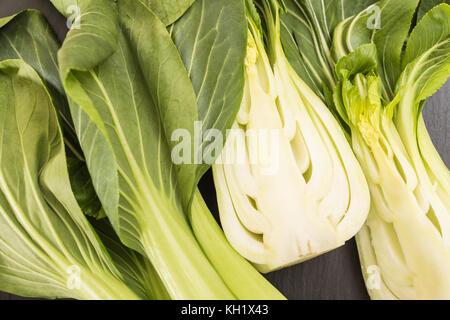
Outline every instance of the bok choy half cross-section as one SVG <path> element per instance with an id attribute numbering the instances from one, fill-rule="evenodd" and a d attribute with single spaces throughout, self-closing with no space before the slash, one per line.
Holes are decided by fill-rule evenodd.
<path id="1" fill-rule="evenodd" d="M 235 133 L 231 134 L 221 156 L 213 167 L 221 221 L 226 235 L 233 247 L 262 271 L 267 272 L 303 261 L 342 245 L 359 231 L 368 214 L 370 200 L 368 187 L 362 171 L 339 124 L 317 95 L 297 76 L 285 57 L 280 40 L 279 8 L 277 2 L 263 1 L 258 3 L 265 20 L 268 55 L 264 46 L 262 29 L 257 10 L 251 1 L 247 1 L 249 31 L 246 64 L 246 83 L 244 97 L 234 127 Z M 243 156 L 243 160 L 236 158 L 232 155 Z M 258 135 L 265 131 L 267 135 Z"/>
<path id="2" fill-rule="evenodd" d="M 351 131 L 353 148 L 358 157 L 367 177 L 371 191 L 371 210 L 367 222 L 357 236 L 357 240 L 363 272 L 371 298 L 395 298 L 400 299 L 442 297 L 448 296 L 445 272 L 448 268 L 446 242 L 449 183 L 449 171 L 436 150 L 427 131 L 421 112 L 427 98 L 437 90 L 448 78 L 448 6 L 441 3 L 449 1 L 433 0 L 328 1 L 329 6 L 310 6 L 310 1 L 287 0 L 288 13 L 283 16 L 283 44 L 293 65 L 301 78 L 310 83 L 312 78 L 317 83 L 311 87 L 321 96 L 347 131 Z M 317 61 L 329 61 L 321 51 L 314 48 L 323 30 L 329 30 L 333 35 L 332 39 L 325 34 L 327 52 L 331 51 L 332 61 L 340 61 L 336 70 L 334 65 L 318 64 Z M 330 82 L 323 75 L 331 70 L 339 83 L 333 100 L 327 87 Z M 347 14 L 342 15 L 337 25 L 332 12 L 327 10 L 339 1 Z M 386 166 L 380 162 L 381 152 L 373 150 L 376 143 L 384 150 Z M 368 140 L 358 138 L 358 131 L 365 136 L 375 136 Z M 312 64 L 320 68 L 318 72 L 313 72 Z M 423 218 L 418 219 L 418 210 Z M 415 230 L 407 234 L 404 230 Z M 386 179 L 381 181 L 381 173 Z M 403 211 L 398 207 L 403 203 Z M 378 158 L 375 163 L 375 152 Z"/>
<path id="3" fill-rule="evenodd" d="M 83 299 L 139 299 L 138 295 L 131 291 L 122 280 L 122 276 L 115 266 L 80 209 L 71 190 L 62 136 L 52 99 L 39 76 L 30 66 L 21 60 L 5 60 L 0 63 L 0 252 L 0 290 L 30 297 L 45 297 L 50 298 L 61 297 Z"/>
<path id="4" fill-rule="evenodd" d="M 375 265 L 379 271 L 379 282 L 370 281 L 369 292 L 372 298 L 415 299 L 446 299 L 450 297 L 448 271 L 450 267 L 450 248 L 449 243 L 450 219 L 449 173 L 430 141 L 424 145 L 420 135 L 420 112 L 424 101 L 445 82 L 450 71 L 450 6 L 444 4 L 436 7 L 426 14 L 411 33 L 403 56 L 404 70 L 397 84 L 397 95 L 387 106 L 381 99 L 381 81 L 377 74 L 377 54 L 374 45 L 364 45 L 342 59 L 337 66 L 340 81 L 335 94 L 341 110 L 345 110 L 352 132 L 354 148 L 366 172 L 372 194 L 373 204 L 367 223 L 358 236 L 358 245 L 364 274 L 368 276 L 367 269 Z M 427 30 L 433 30 L 432 36 L 423 37 Z M 352 106 L 348 101 L 355 101 Z"/>
<path id="5" fill-rule="evenodd" d="M 450 5 L 442 4 L 434 8 L 421 18 L 410 34 L 409 31 L 410 21 L 404 22 L 400 34 L 396 34 L 398 44 L 391 43 L 392 34 L 381 36 L 387 30 L 372 31 L 382 34 L 371 38 L 376 40 L 373 45 L 362 45 L 338 62 L 337 71 L 340 81 L 335 93 L 336 106 L 342 118 L 351 128 L 354 149 L 366 173 L 372 196 L 372 206 L 367 223 L 358 235 L 357 240 L 363 271 L 371 297 L 375 299 L 446 299 L 450 298 L 448 271 L 450 267 L 449 233 L 450 219 L 450 173 L 433 145 L 426 129 L 421 112 L 426 100 L 444 84 L 450 73 Z M 345 38 L 354 42 L 336 41 L 337 52 L 345 55 L 351 44 L 365 39 L 353 34 L 342 24 L 339 28 L 348 33 Z M 417 1 L 395 1 L 389 4 L 396 8 L 410 11 L 409 18 L 413 15 Z M 364 24 L 364 14 L 355 17 L 353 25 Z M 396 26 L 397 20 L 391 17 Z"/>

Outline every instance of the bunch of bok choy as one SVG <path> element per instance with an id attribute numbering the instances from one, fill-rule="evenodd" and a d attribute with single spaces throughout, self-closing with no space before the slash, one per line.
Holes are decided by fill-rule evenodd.
<path id="1" fill-rule="evenodd" d="M 432 143 L 421 113 L 427 99 L 446 82 L 450 73 L 450 6 L 447 0 L 150 0 L 51 0 L 55 7 L 70 20 L 72 28 L 61 46 L 40 13 L 30 9 L 0 20 L 0 290 L 28 297 L 91 299 L 281 299 L 285 298 L 259 272 L 269 272 L 310 259 L 340 246 L 356 234 L 362 269 L 371 299 L 450 299 L 450 173 Z M 217 225 L 196 185 L 212 163 L 222 229 Z M 79 13 L 72 22 L 72 7 Z"/>

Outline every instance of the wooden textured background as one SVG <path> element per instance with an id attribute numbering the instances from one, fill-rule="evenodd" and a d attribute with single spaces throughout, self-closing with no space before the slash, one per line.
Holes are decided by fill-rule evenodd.
<path id="1" fill-rule="evenodd" d="M 355 242 L 352 240 L 342 247 L 304 263 L 269 274 L 267 278 L 289 299 L 368 299 L 361 274 Z M 424 112 L 426 123 L 434 142 L 448 167 L 450 164 L 450 112 L 449 108 L 450 94 L 450 80 L 442 89 L 429 100 Z M 52 7 L 48 0 L 0 0 L 0 17 L 8 16 L 26 8 L 34 8 L 42 11 L 61 42 L 66 33 L 65 19 Z M 212 182 L 211 174 L 207 174 L 202 181 L 200 187 L 212 211 L 217 214 L 214 188 Z M 9 294 L 0 292 L 0 300 L 11 299 L 24 299 Z"/>

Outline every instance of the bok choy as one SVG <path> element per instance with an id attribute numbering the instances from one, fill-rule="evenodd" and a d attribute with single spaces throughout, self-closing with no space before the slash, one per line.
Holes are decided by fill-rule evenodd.
<path id="1" fill-rule="evenodd" d="M 12 16 L 4 18 L 0 21 L 0 60 L 22 59 L 37 71 L 50 95 L 58 113 L 66 147 L 67 163 L 70 181 L 70 185 L 65 184 L 67 189 L 71 186 L 80 208 L 85 215 L 90 215 L 100 218 L 102 210 L 92 186 L 90 177 L 87 171 L 72 124 L 67 101 L 58 73 L 58 67 L 56 63 L 59 44 L 40 11 L 26 10 Z M 120 273 L 123 280 L 129 287 L 141 297 L 150 299 L 165 298 L 157 273 L 146 259 L 116 241 L 112 241 L 114 234 L 108 222 L 94 222 L 95 231 L 99 234 L 106 249 Z M 20 269 L 13 277 L 11 273 L 9 277 L 11 283 L 5 282 L 4 287 L 9 286 L 8 291 L 24 295 L 24 288 L 19 288 L 14 277 L 20 277 Z M 32 295 L 39 297 L 60 297 L 45 286 L 38 286 Z M 68 270 L 76 273 L 66 275 L 76 281 L 78 270 L 75 266 Z M 13 238 L 8 238 L 11 242 L 4 243 L 20 252 Z M 28 277 L 39 276 L 43 271 L 29 272 Z M 15 261 L 16 257 L 9 256 L 10 262 Z M 4 139 L 10 139 L 7 131 Z M 33 43 L 33 47 L 29 47 L 28 43 Z M 43 107 L 42 112 L 47 112 Z"/>
<path id="2" fill-rule="evenodd" d="M 346 130 L 351 133 L 352 146 L 363 168 L 370 187 L 372 203 L 367 223 L 356 237 L 363 271 L 371 298 L 448 298 L 448 280 L 445 274 L 448 267 L 447 234 L 449 206 L 449 172 L 433 145 L 425 126 L 421 112 L 426 100 L 447 80 L 449 72 L 448 34 L 449 26 L 448 5 L 441 5 L 426 13 L 442 1 L 394 0 L 372 1 L 342 2 L 342 16 L 338 19 L 328 8 L 333 7 L 333 1 L 325 8 L 325 1 L 318 1 L 315 7 L 310 1 L 287 0 L 288 12 L 283 17 L 283 45 L 298 74 L 308 82 L 313 83 L 315 92 L 322 97 Z M 327 61 L 318 65 L 317 61 Z M 315 71 L 311 66 L 319 66 Z"/>
<path id="3" fill-rule="evenodd" d="M 80 299 L 136 299 L 140 298 L 122 280 L 121 275 L 81 211 L 71 190 L 64 149 L 63 139 L 51 97 L 36 72 L 28 65 L 20 60 L 5 60 L 0 63 L 1 108 L 0 122 L 0 208 L 0 290 L 33 297 L 68 297 Z"/>
<path id="4" fill-rule="evenodd" d="M 235 131 L 229 138 L 221 156 L 213 167 L 221 221 L 226 235 L 233 247 L 262 271 L 267 272 L 303 261 L 340 246 L 356 234 L 366 219 L 370 203 L 369 192 L 363 173 L 346 139 L 344 132 L 320 98 L 298 77 L 285 56 L 281 45 L 280 36 L 279 3 L 272 1 L 257 3 L 265 19 L 268 55 L 264 46 L 262 25 L 256 8 L 251 1 L 247 1 L 247 12 L 249 29 L 246 64 L 245 68 L 246 84 L 244 96 L 234 127 Z M 233 155 L 245 155 L 243 159 L 233 158 Z"/>
<path id="5" fill-rule="evenodd" d="M 434 148 L 426 132 L 421 115 L 421 110 L 425 99 L 435 92 L 447 79 L 450 72 L 450 6 L 443 4 L 434 8 L 421 19 L 410 35 L 402 59 L 403 71 L 397 83 L 395 96 L 387 105 L 382 99 L 381 81 L 378 75 L 378 57 L 374 45 L 361 46 L 340 61 L 336 67 L 340 80 L 335 97 L 340 110 L 346 110 L 342 114 L 352 129 L 354 149 L 366 173 L 371 190 L 373 205 L 366 225 L 358 236 L 358 245 L 364 274 L 369 278 L 368 267 L 375 266 L 379 269 L 378 282 L 372 279 L 368 288 L 372 298 L 423 299 L 448 299 L 450 295 L 450 279 L 447 274 L 450 267 L 450 252 L 448 238 L 450 223 L 450 187 L 450 174 Z"/>
<path id="6" fill-rule="evenodd" d="M 410 23 L 419 1 L 383 1 L 379 3 L 381 18 L 386 23 L 379 29 L 362 36 L 357 30 L 366 23 L 369 14 L 365 11 L 338 26 L 333 50 L 340 56 L 353 52 L 338 64 L 337 71 L 341 79 L 336 100 L 359 100 L 365 95 L 370 82 L 379 82 L 378 89 L 374 83 L 371 96 L 377 101 L 382 97 L 382 104 L 360 132 L 365 136 L 373 129 L 373 138 L 369 140 L 354 139 L 355 150 L 365 168 L 371 189 L 373 206 L 366 225 L 358 235 L 358 246 L 364 275 L 367 279 L 369 292 L 372 298 L 423 299 L 445 299 L 449 297 L 447 272 L 449 264 L 448 234 L 450 205 L 450 173 L 431 142 L 421 112 L 426 100 L 447 80 L 450 72 L 450 6 L 443 4 L 435 7 L 425 15 L 421 14 L 425 2 L 419 5 L 419 22 L 409 35 Z M 370 106 L 366 103 L 355 102 L 354 110 L 358 108 L 369 114 Z M 372 48 L 357 46 L 372 41 L 378 52 Z M 342 110 L 345 103 L 337 102 L 337 108 Z M 365 59 L 363 54 L 365 50 L 370 53 Z M 379 143 L 383 150 L 375 151 Z M 344 116 L 343 120 L 355 121 Z M 379 73 L 379 81 L 374 78 Z M 365 142 L 369 147 L 361 147 Z M 367 63 L 363 66 L 364 58 Z"/>
<path id="7" fill-rule="evenodd" d="M 152 10 L 152 6 L 137 0 L 120 0 L 116 4 L 109 1 L 81 2 L 81 11 L 87 13 L 80 18 L 84 28 L 71 30 L 58 55 L 61 77 L 70 101 L 71 113 L 94 185 L 105 212 L 122 243 L 147 257 L 153 265 L 170 297 L 176 299 L 282 298 L 281 294 L 225 243 L 214 221 L 208 218 L 209 212 L 199 196 L 194 197 L 192 211 L 191 202 L 198 180 L 207 168 L 207 164 L 185 163 L 174 165 L 171 150 L 178 142 L 171 139 L 173 132 L 179 128 L 194 135 L 194 122 L 201 120 L 206 128 L 214 127 L 224 131 L 237 111 L 243 87 L 243 62 L 245 54 L 245 26 L 243 2 L 237 1 L 215 1 L 207 6 L 201 1 L 196 1 L 180 20 L 168 28 Z M 213 17 L 204 10 L 217 11 L 222 19 L 214 20 L 219 29 L 211 40 L 199 42 L 197 37 L 184 37 L 180 43 L 177 39 L 180 31 L 189 36 L 209 31 L 203 28 L 211 19 L 200 24 L 191 22 L 194 15 Z M 203 237 L 198 227 L 208 227 L 218 243 L 212 243 Z M 196 46 L 210 47 L 211 57 L 197 56 Z M 216 255 L 218 247 L 223 249 L 227 260 L 222 260 Z M 242 273 L 231 275 L 236 266 L 241 266 Z M 226 52 L 218 46 L 214 37 L 225 47 Z M 108 19 L 97 19 L 98 15 L 108 16 Z M 223 73 L 214 76 L 221 67 Z M 224 59 L 215 58 L 225 54 Z"/>

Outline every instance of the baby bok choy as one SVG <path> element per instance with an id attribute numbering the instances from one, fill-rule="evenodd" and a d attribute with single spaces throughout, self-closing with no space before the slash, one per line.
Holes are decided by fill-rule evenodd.
<path id="1" fill-rule="evenodd" d="M 236 0 L 196 1 L 176 23 L 168 28 L 153 9 L 152 3 L 131 0 L 101 1 L 78 1 L 82 15 L 80 20 L 81 28 L 71 30 L 58 54 L 61 78 L 70 101 L 71 114 L 93 184 L 105 213 L 121 242 L 146 257 L 157 272 L 163 286 L 171 299 L 276 299 L 284 297 L 227 244 L 223 235 L 197 191 L 197 182 L 210 165 L 194 162 L 189 155 L 187 161 L 178 161 L 181 156 L 175 151 L 179 141 L 175 136 L 179 133 L 189 143 L 193 142 L 195 124 L 200 121 L 206 129 L 226 130 L 237 112 L 243 88 L 243 64 L 245 55 L 246 27 L 243 2 Z M 209 33 L 211 22 L 218 32 Z M 194 154 L 190 146 L 183 155 Z M 196 16 L 209 17 L 200 23 Z M 198 40 L 208 33 L 207 42 Z M 211 56 L 200 54 L 204 50 Z M 221 16 L 217 21 L 215 12 Z"/>
<path id="2" fill-rule="evenodd" d="M 60 45 L 45 19 L 39 11 L 33 10 L 25 10 L 12 16 L 0 19 L 0 60 L 21 59 L 36 71 L 50 94 L 58 115 L 63 138 L 66 149 L 66 154 L 70 183 L 74 195 L 81 210 L 85 215 L 92 216 L 98 219 L 102 217 L 102 210 L 94 189 L 81 152 L 71 119 L 66 96 L 59 78 L 57 62 L 57 52 Z M 167 299 L 167 294 L 161 284 L 158 275 L 149 261 L 132 250 L 126 247 L 115 237 L 114 232 L 106 219 L 99 221 L 89 218 L 113 262 L 121 274 L 124 282 L 142 298 L 155 299 Z M 48 297 L 47 287 L 41 286 L 42 291 L 33 292 L 33 296 Z M 77 268 L 72 268 L 71 280 L 76 280 Z M 8 244 L 16 250 L 20 250 L 15 241 Z M 13 288 L 14 293 L 26 292 L 23 287 L 20 292 Z M 5 133 L 5 140 L 9 138 L 8 133 Z M 34 270 L 36 276 L 40 270 Z M 28 45 L 33 42 L 33 46 Z"/>
<path id="3" fill-rule="evenodd" d="M 50 94 L 33 68 L 21 60 L 5 60 L 0 63 L 0 254 L 0 290 L 29 297 L 63 297 L 81 299 L 138 299 L 143 297 L 136 294 L 122 281 L 123 277 L 112 261 L 109 255 L 83 214 L 71 190 L 62 135 Z"/>
<path id="4" fill-rule="evenodd" d="M 248 43 L 245 67 L 245 92 L 239 112 L 222 154 L 213 168 L 221 221 L 225 234 L 234 248 L 264 273 L 306 260 L 342 245 L 359 231 L 368 214 L 370 200 L 368 187 L 362 171 L 339 124 L 318 96 L 300 79 L 287 61 L 281 45 L 280 36 L 279 3 L 272 1 L 257 1 L 257 7 L 264 14 L 268 49 L 267 55 L 264 45 L 262 25 L 257 9 L 251 1 L 247 1 Z"/>
<path id="5" fill-rule="evenodd" d="M 422 101 L 438 88 L 448 76 L 449 62 L 448 32 L 438 33 L 443 37 L 427 50 L 413 48 L 426 25 L 450 13 L 448 6 L 443 6 L 428 13 L 411 35 L 405 55 L 417 55 L 404 71 L 398 84 L 400 89 L 394 100 L 386 105 L 381 98 L 381 81 L 377 74 L 377 58 L 375 45 L 364 45 L 339 61 L 337 68 L 340 79 L 334 98 L 351 129 L 354 149 L 366 173 L 372 195 L 372 206 L 367 223 L 358 236 L 358 245 L 364 274 L 370 276 L 367 271 L 371 268 L 379 272 L 368 280 L 368 288 L 372 298 L 424 299 L 449 297 L 449 277 L 450 259 L 448 242 L 449 222 L 448 191 L 445 187 L 449 176 L 435 177 L 420 154 L 417 136 L 418 130 L 416 125 Z M 401 132 L 409 127 L 411 131 L 405 137 Z M 407 119 L 403 114 L 407 109 L 409 115 Z M 437 156 L 435 161 L 442 161 Z"/>
<path id="6" fill-rule="evenodd" d="M 449 242 L 450 222 L 450 174 L 433 145 L 426 130 L 421 113 L 425 100 L 435 92 L 447 79 L 450 72 L 450 6 L 442 3 L 427 13 L 414 28 L 409 37 L 400 61 L 402 72 L 393 91 L 393 99 L 384 98 L 390 90 L 388 74 L 391 70 L 379 68 L 380 60 L 383 65 L 389 64 L 380 58 L 380 46 L 375 44 L 361 46 L 339 61 L 336 68 L 339 80 L 335 93 L 336 106 L 342 118 L 351 127 L 353 148 L 366 174 L 372 197 L 372 207 L 366 224 L 358 235 L 357 240 L 362 267 L 370 296 L 374 299 L 450 299 L 450 279 L 448 275 L 450 268 L 450 246 Z M 382 77 L 378 75 L 380 69 L 384 70 Z"/>

